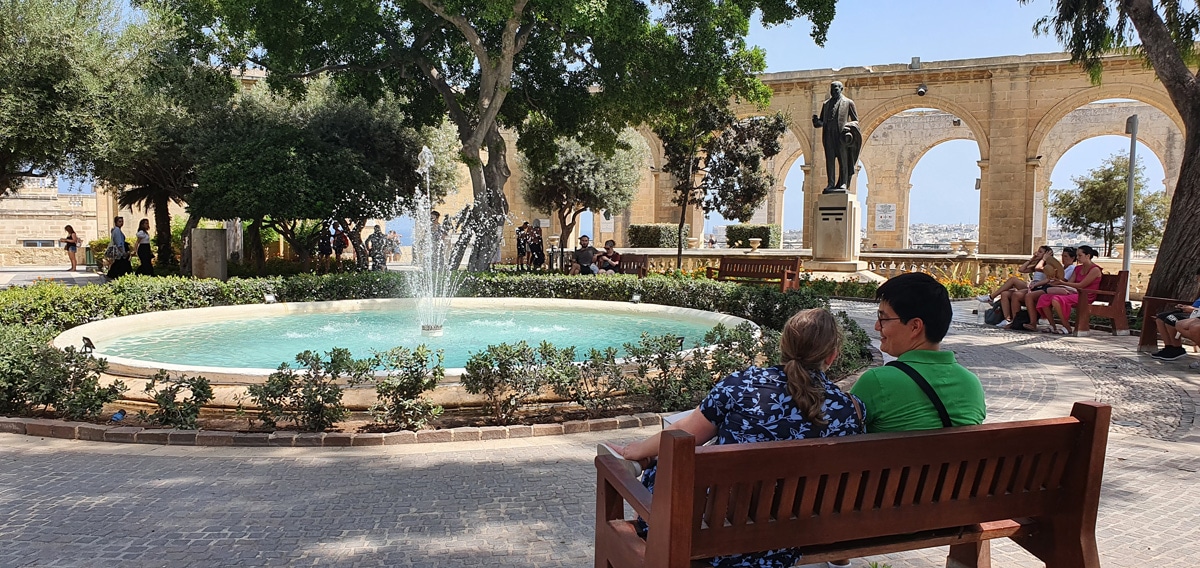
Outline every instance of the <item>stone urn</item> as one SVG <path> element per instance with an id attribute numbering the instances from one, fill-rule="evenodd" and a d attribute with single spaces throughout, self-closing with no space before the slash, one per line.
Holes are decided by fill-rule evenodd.
<path id="1" fill-rule="evenodd" d="M 690 237 L 686 239 L 687 244 L 687 248 L 694 249 L 698 248 L 699 238 L 695 237 Z"/>
<path id="2" fill-rule="evenodd" d="M 750 248 L 751 248 L 750 252 L 756 252 L 761 245 L 762 239 L 760 238 L 749 238 Z"/>

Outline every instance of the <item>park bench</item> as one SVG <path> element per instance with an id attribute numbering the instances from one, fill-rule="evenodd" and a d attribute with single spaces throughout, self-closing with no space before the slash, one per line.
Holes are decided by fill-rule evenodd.
<path id="1" fill-rule="evenodd" d="M 778 282 L 782 291 L 799 287 L 799 276 L 802 264 L 800 257 L 771 257 L 741 258 L 721 257 L 718 268 L 706 267 L 707 278 L 715 278 L 721 281 L 732 281 L 746 283 L 771 283 Z"/>
<path id="2" fill-rule="evenodd" d="M 620 274 L 633 274 L 640 278 L 645 278 L 648 270 L 648 255 L 638 254 L 622 254 L 621 259 L 618 264 Z"/>
<path id="3" fill-rule="evenodd" d="M 990 567 L 990 539 L 1008 537 L 1053 568 L 1099 568 L 1095 528 L 1111 408 L 1100 403 L 1078 402 L 1069 417 L 899 433 L 871 434 L 836 438 L 697 447 L 688 433 L 674 429 L 663 432 L 653 496 L 623 467 L 619 458 L 604 455 L 595 459 L 598 476 L 595 538 L 596 568 L 687 568 L 697 559 L 789 547 L 801 548 L 804 564 L 949 545 L 949 567 Z M 633 521 L 625 519 L 625 503 L 650 524 L 648 539 L 638 537 Z"/>
<path id="4" fill-rule="evenodd" d="M 1158 333 L 1155 315 L 1167 311 L 1177 304 L 1191 305 L 1192 301 L 1147 296 L 1143 298 L 1141 310 L 1143 322 L 1139 338 L 1138 352 L 1153 352 L 1158 350 Z"/>
<path id="5" fill-rule="evenodd" d="M 1129 273 L 1123 270 L 1115 274 L 1102 274 L 1099 290 L 1080 290 L 1077 308 L 1076 329 L 1075 334 L 1079 336 L 1087 336 L 1090 331 L 1090 316 L 1097 316 L 1110 318 L 1112 322 L 1113 335 L 1129 335 L 1129 328 L 1126 310 L 1127 293 Z M 1086 298 L 1088 294 L 1095 294 L 1095 300 L 1089 303 Z"/>

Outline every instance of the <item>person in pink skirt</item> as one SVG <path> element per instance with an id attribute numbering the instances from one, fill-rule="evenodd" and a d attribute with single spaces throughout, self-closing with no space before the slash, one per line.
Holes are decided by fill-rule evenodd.
<path id="1" fill-rule="evenodd" d="M 1079 290 L 1096 290 L 1100 286 L 1103 269 L 1092 261 L 1098 253 L 1089 245 L 1082 245 L 1076 249 L 1078 263 L 1069 281 L 1057 280 L 1050 282 L 1051 286 L 1037 301 L 1037 309 L 1039 316 L 1049 321 L 1052 332 L 1066 335 L 1071 333 L 1069 318 L 1071 311 L 1079 302 Z M 1086 301 L 1090 302 L 1095 299 L 1095 294 L 1087 294 Z M 1055 324 L 1055 313 L 1062 320 L 1062 324 Z"/>

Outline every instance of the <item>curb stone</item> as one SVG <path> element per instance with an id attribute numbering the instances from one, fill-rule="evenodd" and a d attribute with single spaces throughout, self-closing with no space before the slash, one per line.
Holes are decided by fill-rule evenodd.
<path id="1" fill-rule="evenodd" d="M 356 447 L 461 441 L 480 441 L 523 438 L 657 426 L 661 424 L 661 416 L 652 412 L 598 419 L 566 421 L 562 423 L 498 426 L 460 427 L 438 430 L 404 431 L 377 433 L 276 431 L 272 432 L 241 432 L 214 430 L 179 430 L 164 428 L 146 428 L 18 417 L 0 417 L 0 433 L 100 442 L 182 446 L 295 447 Z"/>

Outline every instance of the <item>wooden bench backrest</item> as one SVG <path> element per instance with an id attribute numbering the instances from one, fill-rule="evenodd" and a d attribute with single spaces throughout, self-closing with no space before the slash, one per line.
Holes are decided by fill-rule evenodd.
<path id="1" fill-rule="evenodd" d="M 721 257 L 719 267 L 719 276 L 723 278 L 732 277 L 765 278 L 782 278 L 784 271 L 798 272 L 801 268 L 802 264 L 800 257 L 788 258 L 758 258 L 734 259 Z"/>
<path id="2" fill-rule="evenodd" d="M 622 274 L 632 274 L 640 277 L 644 277 L 648 268 L 648 255 L 636 254 L 622 254 L 619 266 Z"/>
<path id="3" fill-rule="evenodd" d="M 1123 270 L 1115 274 L 1102 274 L 1100 288 L 1098 289 L 1117 293 L 1111 300 L 1107 297 L 1101 297 L 1097 300 L 1104 301 L 1109 301 L 1110 305 L 1118 305 L 1124 306 L 1125 297 L 1127 290 L 1128 272 Z"/>
<path id="4" fill-rule="evenodd" d="M 676 553 L 693 559 L 761 550 L 812 545 L 892 535 L 1022 517 L 1048 517 L 1068 511 L 1088 515 L 1094 528 L 1110 409 L 1104 405 L 1077 402 L 1072 417 L 965 427 L 933 431 L 695 448 L 693 438 L 679 431 L 665 432 L 651 513 L 647 557 Z M 692 530 L 656 530 L 679 522 Z"/>

